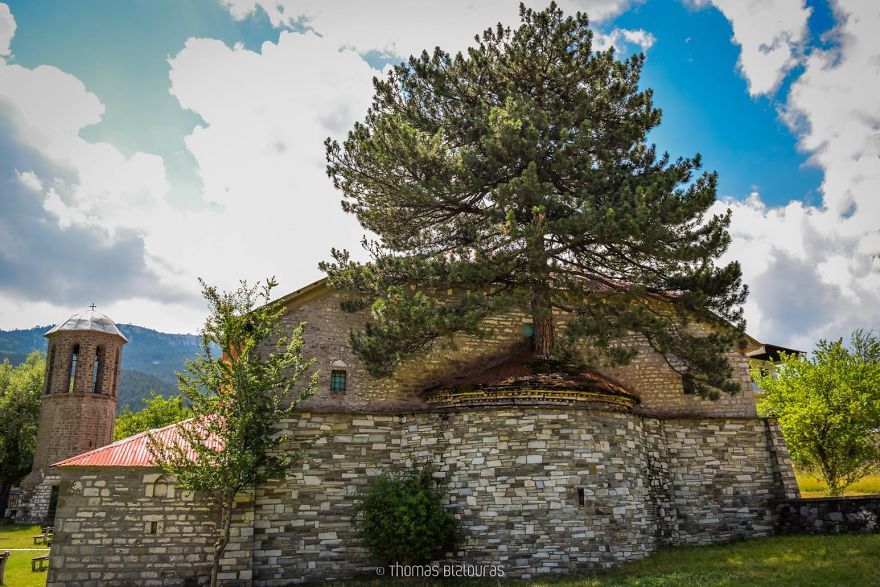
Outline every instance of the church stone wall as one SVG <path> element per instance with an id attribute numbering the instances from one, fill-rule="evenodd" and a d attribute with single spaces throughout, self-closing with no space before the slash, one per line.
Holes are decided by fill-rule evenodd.
<path id="1" fill-rule="evenodd" d="M 507 576 L 530 577 L 550 573 L 603 569 L 625 561 L 645 557 L 661 545 L 712 542 L 738 537 L 770 534 L 775 518 L 772 502 L 785 496 L 782 472 L 791 466 L 774 451 L 771 425 L 758 418 L 658 418 L 620 412 L 557 408 L 507 408 L 436 413 L 380 414 L 306 413 L 285 424 L 296 439 L 324 435 L 286 479 L 260 487 L 242 503 L 222 576 L 232 585 L 286 585 L 296 581 L 373 574 L 373 564 L 352 533 L 351 508 L 358 490 L 382 470 L 403 468 L 409 462 L 433 461 L 448 490 L 449 507 L 463 523 L 463 542 L 448 560 L 479 565 L 502 565 Z M 85 575 L 108 585 L 161 584 L 186 561 L 188 568 L 206 564 L 211 523 L 197 502 L 149 499 L 143 471 L 66 471 L 48 585 L 86 585 Z M 162 526 L 158 537 L 145 533 L 147 515 Z"/>
<path id="2" fill-rule="evenodd" d="M 213 541 L 215 536 L 217 513 L 170 484 L 164 483 L 157 470 L 138 468 L 93 469 L 65 470 L 62 479 L 47 584 L 70 587 L 101 585 L 133 586 L 170 585 L 202 585 L 208 582 Z"/>
<path id="3" fill-rule="evenodd" d="M 319 377 L 318 392 L 303 405 L 305 409 L 322 410 L 357 411 L 368 413 L 410 411 L 429 408 L 419 392 L 444 381 L 452 373 L 459 374 L 476 365 L 510 353 L 511 349 L 527 344 L 522 325 L 531 321 L 526 315 L 514 312 L 486 319 L 485 326 L 492 334 L 482 339 L 469 336 L 458 336 L 455 349 L 436 348 L 424 356 L 403 364 L 392 378 L 380 380 L 370 378 L 360 360 L 350 351 L 348 334 L 351 329 L 363 329 L 369 318 L 368 313 L 347 313 L 340 308 L 341 294 L 330 291 L 297 305 L 292 305 L 284 319 L 285 327 L 290 331 L 302 322 L 306 323 L 304 356 L 315 358 Z M 638 349 L 639 353 L 629 365 L 600 370 L 628 386 L 640 396 L 641 402 L 637 410 L 646 415 L 736 417 L 756 417 L 755 400 L 747 358 L 733 348 L 728 355 L 735 381 L 740 383 L 741 391 L 735 395 L 722 394 L 717 401 L 684 394 L 680 375 L 671 369 L 661 355 L 652 350 L 643 336 L 630 336 L 622 343 Z M 337 360 L 345 364 L 348 375 L 348 391 L 335 393 L 329 389 L 330 371 Z M 560 325 L 564 320 L 564 315 L 558 315 Z"/>

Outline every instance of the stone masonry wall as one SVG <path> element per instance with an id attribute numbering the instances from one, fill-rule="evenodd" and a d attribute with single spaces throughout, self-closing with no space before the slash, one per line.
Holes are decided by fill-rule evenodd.
<path id="1" fill-rule="evenodd" d="M 19 508 L 15 520 L 19 524 L 43 524 L 49 522 L 48 518 L 51 500 L 52 488 L 59 484 L 60 478 L 57 472 L 44 476 L 39 471 L 30 473 L 26 483 L 22 482 L 22 491 L 19 503 Z"/>
<path id="2" fill-rule="evenodd" d="M 511 349 L 527 344 L 522 326 L 532 320 L 523 314 L 512 313 L 487 319 L 484 326 L 494 334 L 484 339 L 462 336 L 457 339 L 457 349 L 436 349 L 427 355 L 403 364 L 391 379 L 373 380 L 349 347 L 348 334 L 351 329 L 363 329 L 369 318 L 368 313 L 347 313 L 340 308 L 341 295 L 331 290 L 289 308 L 283 322 L 290 331 L 302 322 L 306 323 L 304 356 L 315 358 L 319 377 L 318 392 L 304 404 L 304 408 L 314 410 L 357 411 L 367 413 L 413 411 L 428 408 L 421 395 L 422 390 L 441 382 L 452 373 L 460 373 L 478 364 L 484 364 L 510 353 Z M 639 350 L 638 356 L 628 365 L 603 371 L 627 385 L 641 397 L 639 411 L 645 415 L 751 417 L 756 415 L 754 394 L 749 373 L 748 359 L 733 348 L 728 356 L 736 379 L 741 385 L 741 391 L 733 396 L 724 393 L 718 400 L 707 400 L 683 393 L 681 377 L 669 367 L 663 357 L 651 349 L 644 337 L 634 335 L 622 342 Z M 348 386 L 347 392 L 334 392 L 329 389 L 330 372 L 339 361 L 346 366 Z"/>
<path id="3" fill-rule="evenodd" d="M 115 419 L 116 399 L 110 396 L 91 394 L 66 394 L 56 396 L 44 397 L 41 406 L 38 439 L 33 466 L 34 470 L 48 470 L 51 465 L 65 459 L 108 444 L 112 441 L 112 431 Z"/>
<path id="4" fill-rule="evenodd" d="M 356 544 L 349 521 L 354 494 L 383 468 L 398 468 L 411 461 L 434 460 L 450 491 L 450 507 L 463 522 L 466 537 L 454 560 L 476 564 L 503 564 L 508 575 L 526 577 L 543 573 L 605 568 L 629 559 L 642 558 L 664 543 L 709 543 L 738 536 L 761 536 L 773 529 L 772 500 L 782 497 L 764 421 L 756 419 L 663 420 L 622 413 L 579 410 L 563 411 L 525 408 L 436 414 L 354 417 L 338 414 L 310 414 L 289 431 L 306 438 L 321 429 L 326 436 L 310 453 L 299 472 L 285 481 L 257 489 L 255 501 L 254 576 L 256 585 L 283 585 L 295 580 L 344 576 L 372 569 L 367 553 Z M 582 487 L 586 503 L 578 502 L 578 489 Z"/>
<path id="5" fill-rule="evenodd" d="M 368 555 L 353 536 L 350 515 L 356 492 L 382 471 L 431 460 L 449 490 L 449 507 L 461 521 L 465 532 L 459 552 L 449 554 L 456 562 L 503 565 L 507 576 L 528 577 L 548 573 L 607 568 L 623 561 L 644 557 L 663 544 L 708 543 L 737 536 L 761 536 L 772 531 L 775 514 L 770 502 L 784 496 L 765 421 L 757 419 L 663 419 L 610 411 L 526 407 L 441 413 L 377 414 L 308 413 L 286 424 L 295 439 L 324 435 L 285 480 L 264 485 L 242 500 L 222 575 L 229 585 L 286 585 L 296 581 L 350 576 L 374 569 Z M 206 570 L 213 518 L 198 502 L 153 495 L 156 472 L 117 469 L 71 470 L 65 469 L 48 585 L 76 585 L 99 581 L 108 585 L 182 583 L 193 572 Z"/>
<path id="6" fill-rule="evenodd" d="M 147 469 L 65 469 L 62 477 L 47 586 L 83 587 L 92 585 L 113 586 L 190 585 L 206 584 L 208 578 L 217 514 L 186 493 L 165 482 L 155 470 Z"/>
<path id="7" fill-rule="evenodd" d="M 852 533 L 880 533 L 880 496 L 861 496 L 791 499 L 779 502 L 776 506 L 778 517 L 777 527 L 780 532 L 788 534 L 829 534 Z"/>

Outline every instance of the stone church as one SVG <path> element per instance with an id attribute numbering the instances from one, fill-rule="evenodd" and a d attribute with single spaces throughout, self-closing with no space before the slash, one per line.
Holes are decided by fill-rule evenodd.
<path id="1" fill-rule="evenodd" d="M 576 372 L 536 368 L 529 351 L 530 318 L 515 314 L 492 318 L 492 339 L 461 339 L 456 350 L 440 350 L 402 367 L 392 378 L 373 380 L 348 347 L 348 331 L 365 325 L 368 316 L 340 310 L 340 294 L 319 281 L 284 297 L 286 328 L 306 322 L 304 355 L 316 358 L 320 389 L 283 428 L 295 438 L 322 437 L 285 479 L 257 487 L 237 503 L 236 518 L 220 577 L 229 585 L 273 586 L 375 572 L 371 559 L 352 533 L 351 508 L 357 492 L 382 470 L 399 468 L 410 462 L 432 461 L 448 492 L 448 506 L 461 521 L 464 538 L 451 560 L 477 565 L 501 565 L 508 577 L 535 577 L 543 574 L 601 569 L 646 556 L 664 545 L 699 544 L 771 534 L 775 525 L 774 500 L 797 497 L 797 487 L 784 441 L 775 422 L 757 416 L 746 351 L 762 346 L 750 337 L 728 354 L 742 392 L 713 401 L 683 393 L 681 378 L 639 337 L 628 341 L 641 349 L 630 365 L 614 369 Z M 78 440 L 78 455 L 46 454 L 38 464 L 58 482 L 58 500 L 48 585 L 196 585 L 206 580 L 217 515 L 162 475 L 150 458 L 145 433 L 90 451 L 85 436 Z M 104 332 L 104 365 L 111 376 L 118 364 L 122 335 Z M 50 336 L 50 354 L 70 356 L 76 329 Z M 73 421 L 82 426 L 104 426 L 105 412 L 82 410 Z M 47 378 L 64 388 L 64 363 Z M 156 431 L 158 438 L 174 441 L 174 426 Z M 115 379 L 102 379 L 100 390 L 115 393 Z M 99 356 L 94 347 L 80 341 L 80 353 Z M 101 401 L 101 392 L 87 399 Z"/>

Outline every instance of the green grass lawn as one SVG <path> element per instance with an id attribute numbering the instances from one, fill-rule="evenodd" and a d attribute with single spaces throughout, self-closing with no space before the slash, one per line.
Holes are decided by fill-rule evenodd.
<path id="1" fill-rule="evenodd" d="M 647 559 L 626 564 L 613 571 L 596 575 L 562 575 L 527 581 L 471 581 L 466 584 L 477 586 L 526 584 L 553 587 L 690 587 L 717 586 L 734 587 L 753 586 L 840 586 L 855 587 L 877 585 L 880 566 L 880 535 L 856 536 L 795 536 L 758 539 L 720 545 L 696 547 L 679 547 L 662 550 Z M 436 582 L 367 579 L 332 584 L 338 586 L 353 586 L 434 585 L 446 587 L 463 583 L 459 581 Z"/>
<path id="2" fill-rule="evenodd" d="M 21 526 L 5 523 L 0 525 L 0 550 L 15 548 L 39 548 L 43 545 L 35 545 L 32 537 L 41 534 L 40 526 Z"/>
<path id="3" fill-rule="evenodd" d="M 31 558 L 49 553 L 48 549 L 44 548 L 40 551 L 34 550 L 30 551 L 12 552 L 6 566 L 3 585 L 10 587 L 43 587 L 46 582 L 46 572 L 31 572 Z M 19 526 L 5 523 L 0 525 L 0 550 L 22 548 L 41 548 L 42 545 L 34 545 L 32 537 L 41 533 L 39 526 Z"/>
<path id="4" fill-rule="evenodd" d="M 880 584 L 880 535 L 794 536 L 765 538 L 712 546 L 671 548 L 662 550 L 647 559 L 627 564 L 613 571 L 597 575 L 587 575 L 542 577 L 532 581 L 477 581 L 467 583 L 475 586 L 526 584 L 551 587 L 642 587 L 763 586 L 778 585 L 859 587 Z M 7 565 L 4 585 L 12 587 L 43 587 L 46 580 L 46 572 L 32 573 L 29 561 L 39 552 L 13 552 Z M 38 527 L 0 526 L 0 543 L 7 548 L 33 548 L 32 536 L 39 531 Z M 456 585 L 462 581 L 427 583 L 423 581 L 365 579 L 334 584 L 347 586 L 424 585 Z"/>
<path id="5" fill-rule="evenodd" d="M 45 552 L 41 553 L 35 551 L 27 552 L 13 552 L 8 560 L 5 573 L 3 585 L 9 587 L 44 587 L 46 583 L 47 571 L 37 572 L 31 572 L 31 562 L 32 558 L 41 554 L 49 553 L 47 549 Z"/>
<path id="6" fill-rule="evenodd" d="M 826 484 L 818 478 L 807 473 L 797 472 L 797 480 L 802 497 L 823 497 L 828 495 L 828 489 Z M 846 491 L 844 495 L 855 495 L 880 494 L 880 475 L 871 475 L 850 486 Z"/>

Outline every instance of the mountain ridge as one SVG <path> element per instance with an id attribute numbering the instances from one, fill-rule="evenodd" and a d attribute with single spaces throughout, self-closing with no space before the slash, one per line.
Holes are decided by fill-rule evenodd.
<path id="1" fill-rule="evenodd" d="M 200 350 L 201 340 L 200 335 L 165 333 L 135 324 L 117 324 L 118 328 L 129 341 L 123 348 L 119 395 L 117 405 L 117 414 L 127 406 L 136 411 L 142 407 L 141 400 L 149 396 L 151 390 L 165 396 L 178 395 L 175 372 L 184 370 L 186 360 L 194 358 Z M 47 344 L 44 335 L 54 325 L 47 325 L 24 329 L 0 330 L 0 361 L 7 360 L 14 364 L 22 362 L 31 351 L 38 350 L 45 355 Z"/>

